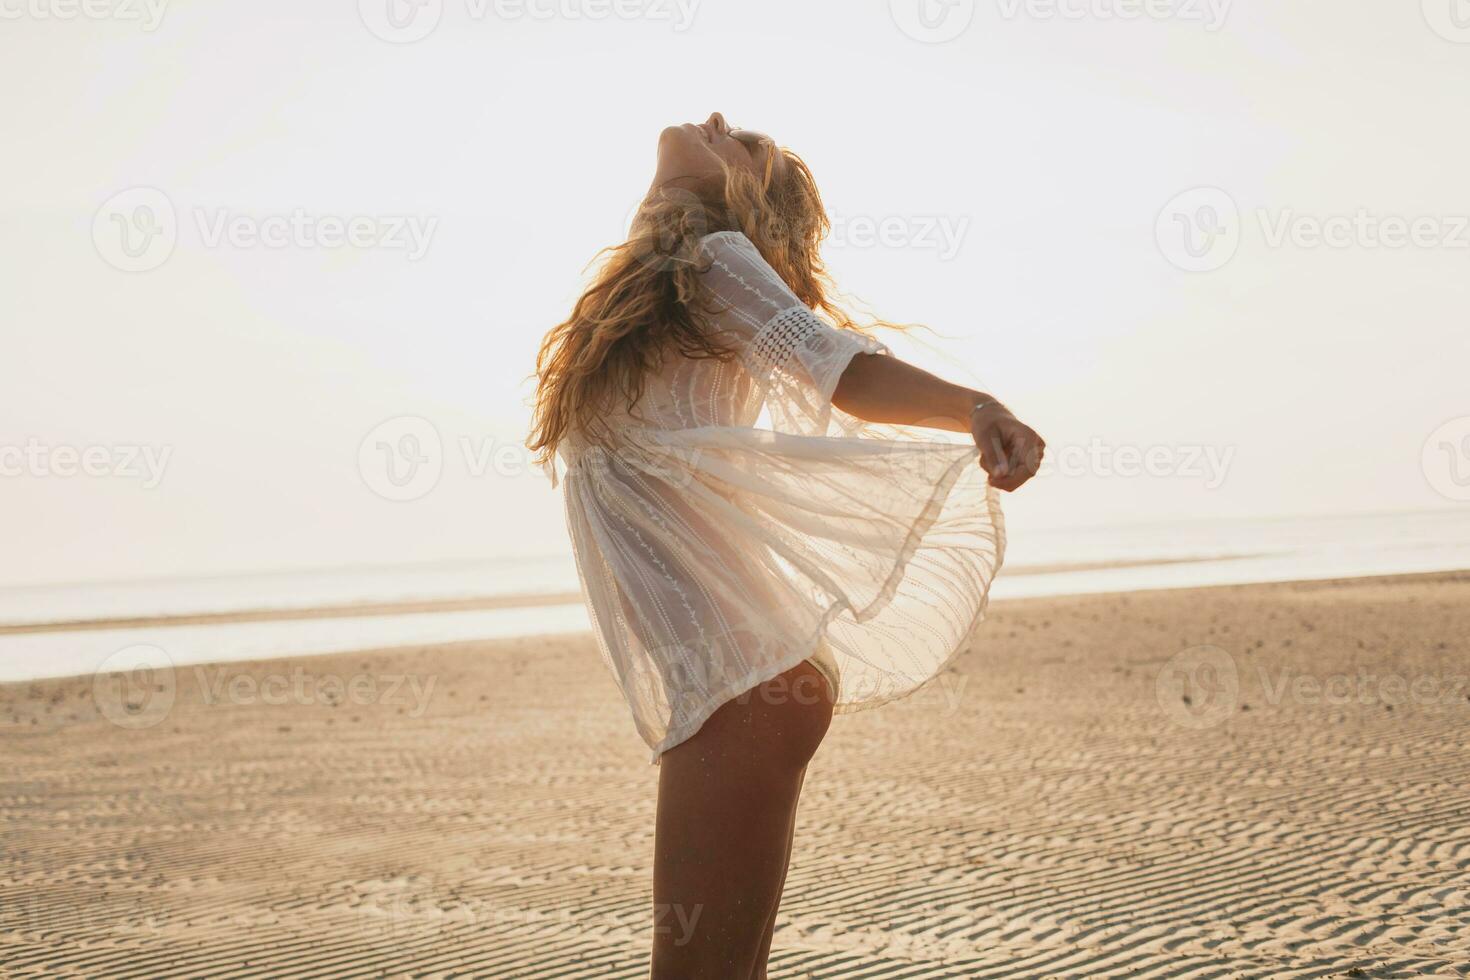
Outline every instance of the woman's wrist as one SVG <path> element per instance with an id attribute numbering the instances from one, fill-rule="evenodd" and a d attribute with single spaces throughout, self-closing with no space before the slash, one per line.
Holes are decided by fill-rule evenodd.
<path id="1" fill-rule="evenodd" d="M 982 413 L 997 411 L 1004 413 L 1008 412 L 1005 406 L 993 396 L 983 392 L 971 392 L 968 413 L 968 418 L 971 422 Z"/>

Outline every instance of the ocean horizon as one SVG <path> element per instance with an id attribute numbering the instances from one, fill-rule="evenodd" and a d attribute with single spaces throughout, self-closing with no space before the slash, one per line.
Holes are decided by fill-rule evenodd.
<path id="1" fill-rule="evenodd" d="M 589 630 L 570 553 L 393 566 L 294 570 L 0 588 L 0 682 L 93 673 L 117 651 L 142 644 L 159 648 L 175 664 L 226 662 Z M 1006 561 L 991 593 L 996 600 L 1051 596 L 1445 571 L 1470 568 L 1470 510 L 1438 510 L 1387 514 L 1166 522 L 1011 533 Z"/>

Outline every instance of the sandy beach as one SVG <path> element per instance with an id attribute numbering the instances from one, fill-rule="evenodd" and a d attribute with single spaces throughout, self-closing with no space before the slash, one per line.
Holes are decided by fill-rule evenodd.
<path id="1" fill-rule="evenodd" d="M 932 685 L 905 702 L 838 718 L 810 773 L 770 973 L 778 978 L 1097 977 L 1470 977 L 1470 572 L 997 602 L 978 643 Z M 587 634 L 174 669 L 145 678 L 87 677 L 0 686 L 0 976 L 443 976 L 635 978 L 645 975 L 655 770 Z"/>

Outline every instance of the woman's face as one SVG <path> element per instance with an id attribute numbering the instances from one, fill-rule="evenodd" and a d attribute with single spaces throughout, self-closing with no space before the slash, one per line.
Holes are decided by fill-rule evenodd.
<path id="1" fill-rule="evenodd" d="M 721 113 L 715 112 L 702 124 L 689 123 L 666 128 L 660 135 L 654 187 L 660 187 L 677 180 L 692 190 L 722 177 L 721 161 L 728 166 L 749 171 L 762 179 L 771 165 L 773 179 L 779 175 L 782 160 L 773 141 L 762 133 L 731 128 Z"/>

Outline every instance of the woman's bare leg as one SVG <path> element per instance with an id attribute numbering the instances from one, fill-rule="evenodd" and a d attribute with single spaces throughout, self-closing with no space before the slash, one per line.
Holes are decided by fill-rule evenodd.
<path id="1" fill-rule="evenodd" d="M 831 693 L 817 668 L 806 662 L 721 706 L 695 735 L 661 756 L 654 873 L 655 927 L 652 980 L 727 980 L 762 975 L 765 936 L 779 902 L 803 772 L 829 726 L 832 709 Z"/>
<path id="2" fill-rule="evenodd" d="M 796 823 L 796 815 L 799 804 L 799 798 L 806 771 L 804 768 L 798 782 L 797 792 L 798 800 L 797 806 L 793 806 L 791 824 L 787 833 L 785 855 L 782 866 L 781 885 L 778 889 L 777 901 L 770 912 L 750 980 L 767 980 L 767 970 L 766 966 L 772 944 L 775 925 L 781 896 L 784 892 L 786 877 L 789 870 Z"/>

